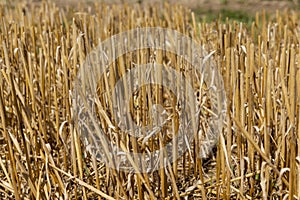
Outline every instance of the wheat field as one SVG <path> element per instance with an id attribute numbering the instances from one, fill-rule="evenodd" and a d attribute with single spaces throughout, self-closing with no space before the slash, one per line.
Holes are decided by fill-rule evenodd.
<path id="1" fill-rule="evenodd" d="M 128 4 L 82 3 L 70 6 L 43 1 L 31 3 L 0 3 L 1 24 L 0 28 L 0 199 L 290 199 L 300 199 L 300 10 L 279 11 L 270 14 L 265 11 L 257 12 L 253 21 L 247 24 L 229 19 L 224 21 L 219 18 L 208 22 L 199 19 L 196 13 L 183 6 L 165 3 L 149 4 L 132 3 Z M 200 84 L 199 72 L 192 70 L 191 65 L 174 53 L 148 48 L 133 51 L 119 57 L 108 66 L 109 71 L 97 81 L 97 93 L 96 118 L 104 134 L 110 141 L 124 151 L 139 153 L 144 156 L 165 146 L 172 140 L 176 145 L 171 148 L 172 155 L 178 155 L 180 146 L 185 145 L 187 149 L 179 158 L 172 162 L 164 162 L 168 154 L 161 153 L 157 161 L 158 169 L 154 171 L 123 171 L 109 165 L 97 157 L 94 151 L 88 151 L 85 142 L 81 140 L 75 113 L 73 108 L 74 90 L 74 81 L 89 54 L 103 41 L 118 33 L 141 27 L 160 27 L 175 30 L 197 42 L 207 52 L 214 52 L 211 58 L 218 72 L 223 79 L 226 102 L 222 130 L 213 147 L 204 156 L 200 146 L 200 134 L 210 134 L 208 127 L 210 117 L 214 115 L 212 106 L 214 99 L 207 94 L 210 85 Z M 160 85 L 148 84 L 135 91 L 130 102 L 130 113 L 135 123 L 145 125 L 154 123 L 149 112 L 154 104 L 161 104 L 168 114 L 168 120 L 157 135 L 136 137 L 124 134 L 118 127 L 112 113 L 115 106 L 112 100 L 112 91 L 118 80 L 129 70 L 138 65 L 150 62 L 157 62 L 183 74 L 192 84 L 200 111 L 200 116 L 193 128 L 197 125 L 196 136 L 190 144 L 176 142 L 176 133 L 181 125 L 178 117 L 180 110 L 175 94 Z M 109 148 L 104 145 L 100 147 L 108 156 Z M 161 73 L 157 72 L 154 76 L 161 77 Z M 167 77 L 170 82 L 174 81 L 171 77 Z"/>

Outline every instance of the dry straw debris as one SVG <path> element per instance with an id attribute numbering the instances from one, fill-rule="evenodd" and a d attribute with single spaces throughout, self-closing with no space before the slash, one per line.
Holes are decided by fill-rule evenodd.
<path id="1" fill-rule="evenodd" d="M 159 4 L 150 6 L 135 4 L 109 4 L 91 3 L 70 7 L 66 5 L 59 7 L 52 3 L 43 2 L 31 4 L 18 3 L 12 4 L 4 3 L 0 5 L 1 22 L 0 29 L 0 198 L 23 199 L 191 199 L 300 199 L 300 68 L 300 20 L 298 11 L 278 12 L 267 17 L 265 12 L 258 13 L 250 26 L 237 22 L 228 21 L 200 22 L 195 20 L 195 14 L 179 5 Z M 194 39 L 208 51 L 215 51 L 214 59 L 223 78 L 227 99 L 227 108 L 225 126 L 216 146 L 207 158 L 199 159 L 199 141 L 195 140 L 182 157 L 158 171 L 149 173 L 136 173 L 120 171 L 109 168 L 87 151 L 80 139 L 73 119 L 72 104 L 72 85 L 79 68 L 90 51 L 105 39 L 113 35 L 137 27 L 163 27 L 176 30 Z M 193 80 L 201 110 L 199 125 L 203 134 L 207 133 L 207 116 L 212 115 L 210 108 L 212 100 L 206 94 L 207 86 L 199 84 L 197 73 L 189 73 L 190 66 L 172 53 L 155 52 L 149 49 L 132 52 L 119 58 L 110 67 L 110 73 L 98 83 L 99 101 L 99 120 L 108 137 L 116 144 L 128 151 L 141 152 L 153 151 L 163 146 L 172 139 L 179 125 L 176 113 L 176 99 L 172 93 L 157 85 L 150 85 L 140 88 L 134 95 L 131 109 L 134 121 L 141 124 L 153 123 L 147 111 L 155 103 L 162 103 L 170 115 L 169 121 L 158 136 L 138 139 L 123 134 L 109 127 L 116 126 L 110 113 L 113 106 L 109 97 L 111 89 L 118 78 L 137 63 L 146 63 L 153 59 L 162 64 L 175 66 L 176 70 L 181 71 Z M 173 148 L 175 155 L 178 148 Z"/>

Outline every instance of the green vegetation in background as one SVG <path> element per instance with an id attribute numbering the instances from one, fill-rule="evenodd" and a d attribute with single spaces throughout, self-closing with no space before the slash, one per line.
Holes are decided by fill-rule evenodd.
<path id="1" fill-rule="evenodd" d="M 225 22 L 227 17 L 229 20 L 230 21 L 237 21 L 245 23 L 247 26 L 251 26 L 251 23 L 255 20 L 255 16 L 253 15 L 248 14 L 243 11 L 235 10 L 236 11 L 226 9 L 222 9 L 218 11 L 207 10 L 197 9 L 198 10 L 193 10 L 198 17 L 197 18 L 199 21 L 204 22 L 211 22 L 216 20 L 220 18 L 221 22 Z"/>

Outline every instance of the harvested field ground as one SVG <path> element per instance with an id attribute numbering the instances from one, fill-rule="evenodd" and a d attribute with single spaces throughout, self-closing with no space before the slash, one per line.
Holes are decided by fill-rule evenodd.
<path id="1" fill-rule="evenodd" d="M 291 199 L 300 199 L 300 20 L 299 1 L 193 1 L 182 1 L 178 4 L 153 2 L 125 2 L 65 1 L 48 2 L 44 1 L 0 1 L 0 199 Z M 146 27 L 161 27 L 175 30 L 196 42 L 197 48 L 190 52 L 192 44 L 173 39 L 174 34 L 167 38 L 170 46 L 179 45 L 179 50 L 166 52 L 156 46 L 134 49 L 115 58 L 113 62 L 100 65 L 93 53 L 97 46 L 113 36 L 133 29 Z M 148 63 L 158 66 L 153 78 L 161 84 L 146 84 L 130 93 L 130 89 L 146 80 L 148 71 L 138 71 L 136 78 L 130 86 L 123 85 L 118 94 L 129 98 L 128 112 L 121 116 L 121 123 L 113 112 L 126 108 L 126 104 L 114 96 L 114 89 L 122 78 L 136 67 Z M 123 51 L 124 43 L 138 47 L 150 38 L 127 34 L 129 38 L 117 44 L 111 43 L 100 51 L 109 59 Z M 155 133 L 142 128 L 138 137 L 121 128 L 129 117 L 139 126 L 159 127 Z M 186 58 L 195 54 L 200 50 L 199 63 L 207 63 L 209 74 L 204 70 L 196 70 Z M 220 135 L 216 134 L 218 129 L 212 129 L 211 124 L 221 119 Z M 188 101 L 196 96 L 195 107 L 180 100 L 182 94 Z M 179 134 L 181 129 L 187 132 L 192 129 L 192 140 Z M 175 92 L 168 88 L 162 87 L 162 80 L 178 88 Z M 101 71 L 101 76 L 95 76 L 94 63 Z M 93 137 L 84 137 L 84 131 L 96 133 Z M 186 113 L 198 114 L 200 118 L 188 118 Z M 177 73 L 184 77 L 184 83 L 175 77 Z M 163 71 L 164 67 L 173 70 L 173 74 Z M 226 106 L 222 112 L 215 111 L 222 105 Z M 100 148 L 93 149 L 95 140 Z M 92 107 L 94 113 L 89 112 L 88 106 Z M 219 74 L 222 81 L 215 81 Z M 214 104 L 226 100 L 226 104 Z M 207 138 L 211 141 L 206 149 Z M 204 79 L 205 74 L 213 78 Z M 159 35 L 154 40 L 164 38 Z M 155 159 L 149 161 L 150 154 Z M 103 135 L 108 141 L 103 141 Z M 130 170 L 122 169 L 127 166 Z"/>

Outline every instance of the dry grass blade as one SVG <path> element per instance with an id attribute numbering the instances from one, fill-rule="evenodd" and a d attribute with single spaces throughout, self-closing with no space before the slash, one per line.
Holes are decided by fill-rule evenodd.
<path id="1" fill-rule="evenodd" d="M 50 166 L 59 172 L 67 176 L 72 179 L 73 179 L 77 182 L 82 186 L 83 186 L 88 189 L 98 194 L 102 197 L 109 200 L 115 200 L 114 198 L 102 192 L 90 185 L 79 179 L 64 171 L 54 166 L 53 167 L 50 163 Z"/>
<path id="2" fill-rule="evenodd" d="M 241 124 L 238 120 L 239 119 L 234 118 L 234 120 L 237 126 L 240 130 L 241 132 L 242 130 L 243 137 L 244 135 L 247 139 L 255 149 L 261 156 L 270 167 L 271 167 L 279 176 L 280 172 L 277 168 L 277 167 L 273 165 L 271 161 L 267 156 L 260 148 L 251 137 L 249 133 L 243 128 Z M 284 183 L 288 185 L 288 181 L 287 181 L 283 178 Z"/>

